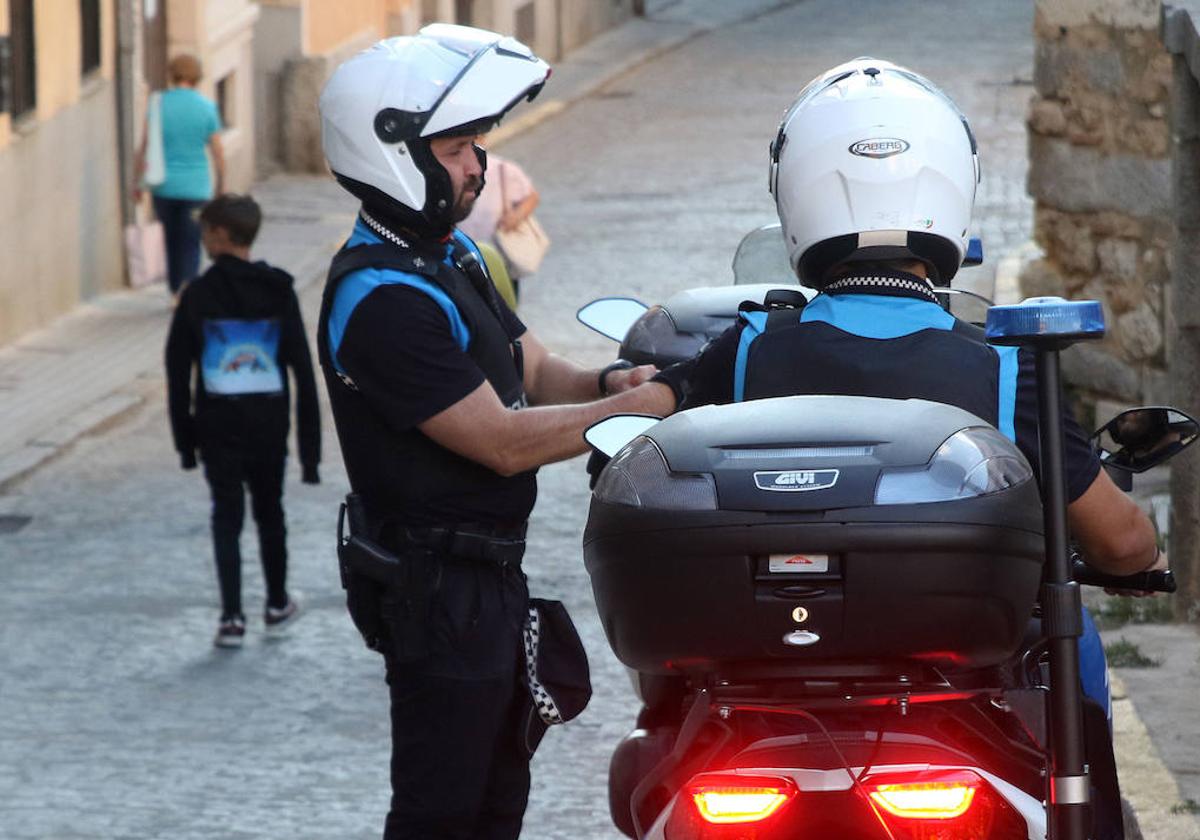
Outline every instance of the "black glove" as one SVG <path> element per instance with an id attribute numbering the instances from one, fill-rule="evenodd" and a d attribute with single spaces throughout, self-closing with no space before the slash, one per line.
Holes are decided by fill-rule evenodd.
<path id="1" fill-rule="evenodd" d="M 183 470 L 191 470 L 196 468 L 198 464 L 194 451 L 180 452 L 180 465 Z"/>
<path id="2" fill-rule="evenodd" d="M 316 465 L 304 465 L 302 468 L 302 483 L 315 485 L 320 483 L 318 468 Z"/>
<path id="3" fill-rule="evenodd" d="M 681 403 L 685 394 L 685 383 L 694 367 L 694 362 L 691 358 L 669 366 L 655 374 L 649 381 L 667 385 L 674 393 L 677 405 Z"/>

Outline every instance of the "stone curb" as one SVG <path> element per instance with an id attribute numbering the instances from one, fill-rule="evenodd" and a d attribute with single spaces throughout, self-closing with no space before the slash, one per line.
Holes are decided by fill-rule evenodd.
<path id="1" fill-rule="evenodd" d="M 1110 671 L 1110 689 L 1113 701 L 1113 737 L 1122 795 L 1136 816 L 1137 834 L 1128 840 L 1198 840 L 1197 821 L 1192 817 L 1172 810 L 1183 798 L 1171 772 L 1161 759 L 1146 727 L 1138 715 L 1135 705 L 1120 677 Z"/>

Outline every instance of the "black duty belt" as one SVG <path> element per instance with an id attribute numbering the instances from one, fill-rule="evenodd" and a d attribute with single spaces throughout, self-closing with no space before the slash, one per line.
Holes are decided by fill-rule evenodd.
<path id="1" fill-rule="evenodd" d="M 525 549 L 525 526 L 506 528 L 481 525 L 460 524 L 446 527 L 401 527 L 400 532 L 407 541 L 451 557 L 493 563 L 502 568 L 517 567 L 521 562 Z"/>

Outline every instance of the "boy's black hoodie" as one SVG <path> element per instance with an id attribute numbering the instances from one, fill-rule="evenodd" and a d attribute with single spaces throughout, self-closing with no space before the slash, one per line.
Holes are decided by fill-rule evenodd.
<path id="1" fill-rule="evenodd" d="M 299 458 L 306 481 L 316 481 L 320 452 L 320 423 L 318 401 L 310 353 L 291 275 L 260 261 L 251 263 L 230 255 L 220 255 L 208 271 L 185 287 L 175 311 L 166 346 L 168 403 L 174 441 L 184 467 L 195 466 L 196 453 L 218 448 L 267 457 L 281 457 L 286 453 L 289 416 L 287 368 L 291 368 L 296 381 Z M 194 401 L 192 393 L 193 372 L 196 368 Z"/>

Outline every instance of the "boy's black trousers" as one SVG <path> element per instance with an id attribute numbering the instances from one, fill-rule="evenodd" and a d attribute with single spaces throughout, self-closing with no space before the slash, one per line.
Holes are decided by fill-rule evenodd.
<path id="1" fill-rule="evenodd" d="M 240 538 L 245 512 L 245 490 L 249 489 L 252 515 L 257 527 L 268 605 L 281 608 L 287 604 L 286 580 L 287 564 L 286 531 L 282 501 L 284 471 L 286 455 L 249 455 L 233 449 L 211 447 L 202 452 L 206 479 L 210 487 L 212 502 L 211 524 L 217 572 L 222 604 L 222 617 L 242 615 Z"/>

